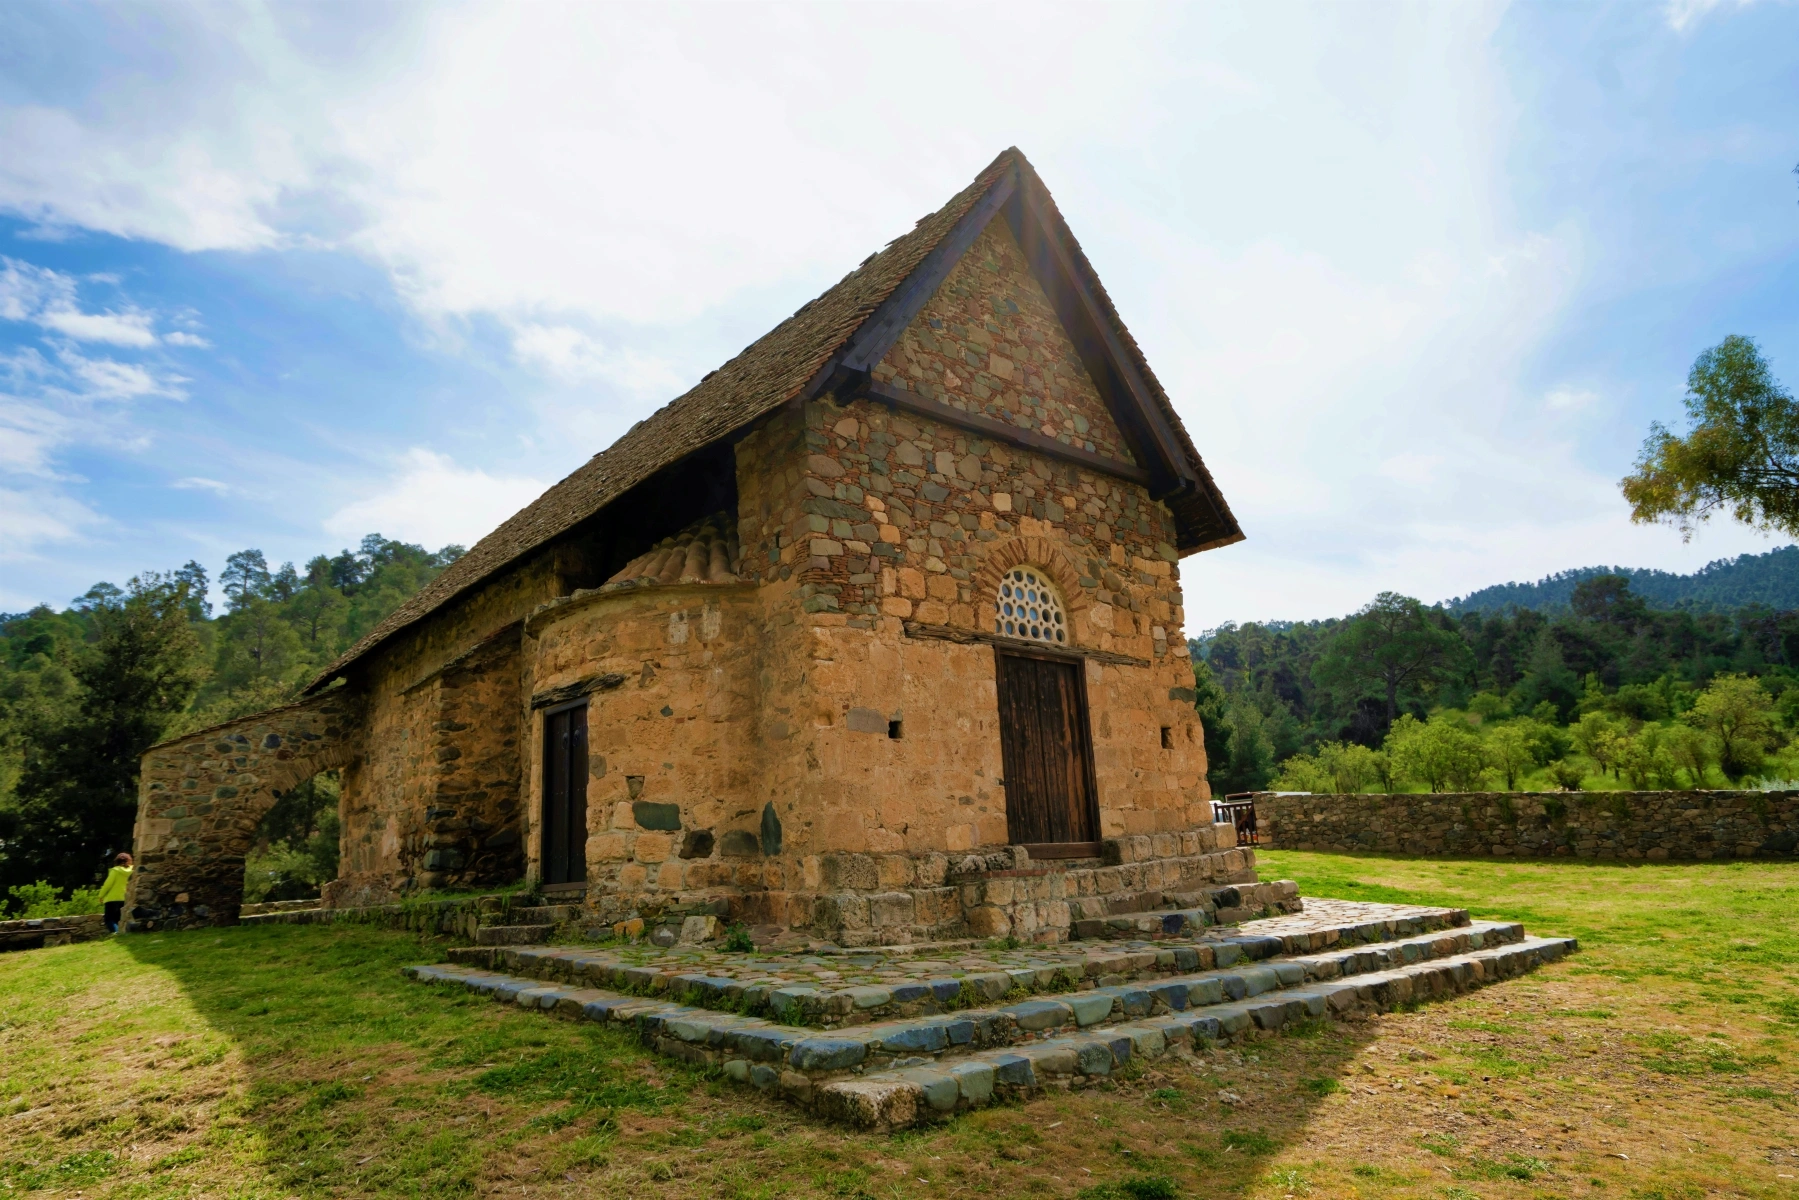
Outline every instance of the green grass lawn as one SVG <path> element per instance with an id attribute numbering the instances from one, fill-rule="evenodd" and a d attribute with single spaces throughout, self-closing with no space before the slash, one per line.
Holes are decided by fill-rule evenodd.
<path id="1" fill-rule="evenodd" d="M 947 1125 L 890 1137 L 844 1133 L 777 1102 L 652 1056 L 620 1032 L 545 1018 L 399 978 L 399 965 L 441 958 L 443 943 L 365 927 L 268 927 L 142 936 L 0 957 L 0 1195 L 235 1196 L 491 1195 L 801 1197 L 1063 1196 L 1102 1200 L 1231 1194 L 1262 1200 L 1335 1196 L 1468 1200 L 1697 1200 L 1706 1194 L 1799 1198 L 1799 866 L 1765 864 L 1604 866 L 1393 859 L 1278 852 L 1263 856 L 1263 878 L 1297 878 L 1305 895 L 1449 903 L 1582 939 L 1582 954 L 1531 976 L 1446 1003 L 1133 1071 L 1129 1077 L 967 1116 Z"/>

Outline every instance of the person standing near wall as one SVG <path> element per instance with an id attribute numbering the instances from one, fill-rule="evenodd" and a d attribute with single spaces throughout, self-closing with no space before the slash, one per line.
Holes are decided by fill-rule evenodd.
<path id="1" fill-rule="evenodd" d="M 98 896 L 104 906 L 104 919 L 109 934 L 118 932 L 133 862 L 132 855 L 120 851 L 101 888 Z"/>

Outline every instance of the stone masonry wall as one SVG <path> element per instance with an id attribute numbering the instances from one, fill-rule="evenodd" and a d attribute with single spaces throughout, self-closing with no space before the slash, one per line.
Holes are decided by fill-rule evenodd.
<path id="1" fill-rule="evenodd" d="M 351 907 L 386 903 L 413 886 L 494 885 L 517 879 L 524 865 L 519 782 L 522 717 L 519 624 L 532 609 L 553 598 L 562 587 L 553 556 L 548 553 L 495 577 L 470 595 L 450 604 L 369 657 L 364 684 L 368 697 L 367 760 L 344 775 L 340 878 L 325 887 L 326 904 Z"/>
<path id="2" fill-rule="evenodd" d="M 260 821 L 281 793 L 327 769 L 353 770 L 362 755 L 362 696 L 340 687 L 306 701 L 246 717 L 155 746 L 144 756 L 139 785 L 140 800 L 133 847 L 136 864 L 126 902 L 131 929 L 234 923 L 243 898 L 244 857 Z"/>
<path id="3" fill-rule="evenodd" d="M 588 907 L 600 921 L 650 920 L 704 912 L 753 925 L 806 929 L 853 944 L 969 935 L 963 896 L 949 876 L 964 852 L 1007 843 L 991 647 L 906 637 L 900 629 L 850 630 L 841 613 L 802 614 L 793 585 L 691 584 L 578 594 L 543 607 L 525 626 L 530 695 L 556 695 L 585 681 L 588 691 Z M 1054 879 L 1019 886 L 1018 909 L 984 919 L 1038 937 L 1081 916 L 1081 897 L 1092 907 L 1125 901 L 1122 885 L 1169 890 L 1254 880 L 1253 870 L 1211 826 L 1209 805 L 1187 805 L 1197 777 L 1169 778 L 1157 726 L 1136 724 L 1144 703 L 1112 700 L 1148 669 L 1087 664 L 1105 789 L 1110 786 L 1120 805 L 1101 808 L 1106 825 L 1124 833 L 1134 790 L 1148 796 L 1166 783 L 1183 802 L 1165 818 L 1201 829 L 1123 841 L 1147 854 L 1165 842 L 1170 862 L 1099 873 L 1052 865 Z M 525 778 L 528 843 L 536 855 L 535 818 L 541 799 L 541 716 L 533 712 Z M 1146 768 L 1118 748 L 1130 727 Z M 1169 709 L 1191 714 L 1191 703 L 1170 699 Z"/>
<path id="4" fill-rule="evenodd" d="M 1666 791 L 1662 792 L 1596 792 L 1346 795 L 1261 793 L 1255 797 L 1259 833 L 1264 847 L 1283 849 L 1515 857 L 1569 857 L 1636 860 L 1792 857 L 1799 842 L 1799 792 Z"/>
<path id="5" fill-rule="evenodd" d="M 876 381 L 896 385 L 957 409 L 988 416 L 1127 463 L 1136 461 L 1005 220 L 992 221 L 872 374 Z"/>
<path id="6" fill-rule="evenodd" d="M 745 560 L 766 579 L 799 577 L 809 610 L 845 612 L 858 622 L 884 615 L 974 627 L 978 622 L 975 580 L 986 545 L 1010 535 L 1050 537 L 1065 547 L 1079 593 L 1068 600 L 1095 606 L 1094 624 L 1122 652 L 1150 656 L 1182 651 L 1183 642 L 1169 632 L 1182 623 L 1172 516 L 1138 485 L 859 400 L 841 408 L 823 400 L 805 407 L 802 430 L 785 415 L 738 447 Z M 873 374 L 877 380 L 955 408 L 979 413 L 1129 463 L 1130 453 L 1003 220 L 992 224 Z"/>
<path id="7" fill-rule="evenodd" d="M 526 629 L 533 696 L 600 676 L 609 682 L 588 693 L 587 868 L 590 903 L 607 919 L 661 910 L 713 889 L 783 889 L 780 816 L 765 817 L 764 809 L 783 795 L 769 778 L 761 728 L 793 719 L 790 706 L 763 704 L 762 688 L 766 641 L 762 598 L 754 585 L 697 583 L 574 597 L 535 614 Z M 534 870 L 542 852 L 537 827 L 541 810 L 543 717 L 534 711 L 526 776 L 528 841 Z"/>

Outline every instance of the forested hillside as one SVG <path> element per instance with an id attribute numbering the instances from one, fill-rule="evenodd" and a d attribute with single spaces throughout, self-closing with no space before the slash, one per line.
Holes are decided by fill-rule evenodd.
<path id="1" fill-rule="evenodd" d="M 1615 574 L 1628 578 L 1633 592 L 1653 608 L 1688 608 L 1701 611 L 1727 611 L 1757 605 L 1780 611 L 1799 608 L 1799 546 L 1784 546 L 1763 554 L 1716 560 L 1688 576 L 1651 569 L 1594 566 L 1561 572 L 1532 583 L 1507 583 L 1490 586 L 1444 604 L 1450 613 L 1498 613 L 1514 608 L 1541 610 L 1568 607 L 1577 584 L 1599 575 Z"/>
<path id="2" fill-rule="evenodd" d="M 1711 611 L 1652 609 L 1623 575 L 1597 575 L 1573 584 L 1564 609 L 1454 612 L 1390 593 L 1346 618 L 1300 623 L 1227 625 L 1191 642 L 1215 793 L 1276 786 L 1302 790 L 1518 787 L 1724 786 L 1793 771 L 1799 756 L 1799 611 L 1756 607 Z"/>
<path id="3" fill-rule="evenodd" d="M 137 763 L 144 749 L 159 740 L 295 699 L 306 682 L 463 552 L 455 545 L 436 552 L 376 535 L 365 536 L 358 549 L 272 569 L 259 549 L 231 554 L 218 577 L 226 609 L 213 613 L 206 567 L 192 560 L 173 572 L 146 572 L 121 586 L 101 581 L 60 613 L 45 605 L 23 614 L 0 615 L 0 901 L 14 888 L 42 879 L 59 889 L 89 885 L 111 852 L 128 844 L 135 812 Z M 336 873 L 335 781 L 324 776 L 286 796 L 266 825 L 257 853 L 271 862 L 268 887 L 309 886 Z"/>

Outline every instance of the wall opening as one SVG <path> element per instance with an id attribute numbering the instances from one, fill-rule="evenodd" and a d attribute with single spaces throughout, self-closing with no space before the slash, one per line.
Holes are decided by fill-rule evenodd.
<path id="1" fill-rule="evenodd" d="M 257 825 L 244 860 L 243 903 L 253 904 L 318 898 L 323 885 L 338 877 L 340 848 L 340 776 L 337 770 L 323 771 L 281 793 Z"/>
<path id="2" fill-rule="evenodd" d="M 735 452 L 731 444 L 722 442 L 698 451 L 654 474 L 569 531 L 559 548 L 562 593 L 567 595 L 575 590 L 599 587 L 638 556 L 702 518 L 722 512 L 735 523 L 738 505 Z"/>
<path id="3" fill-rule="evenodd" d="M 587 800 L 586 793 L 588 776 L 587 729 L 588 706 L 585 700 L 549 710 L 545 715 L 543 743 L 544 775 L 540 854 L 540 883 L 547 885 L 578 884 L 586 879 Z"/>
<path id="4" fill-rule="evenodd" d="M 903 720 L 895 719 L 888 722 L 888 737 L 893 740 L 900 740 L 903 736 Z"/>
<path id="5" fill-rule="evenodd" d="M 1160 727 L 1160 735 L 1161 747 L 1166 750 L 1174 749 L 1173 740 L 1172 727 L 1166 726 Z"/>
<path id="6" fill-rule="evenodd" d="M 1001 579 L 995 597 L 998 632 L 1005 636 L 1058 645 L 1068 642 L 1068 625 L 1065 608 L 1059 592 L 1046 573 L 1035 566 L 1020 565 L 1010 569 Z"/>

